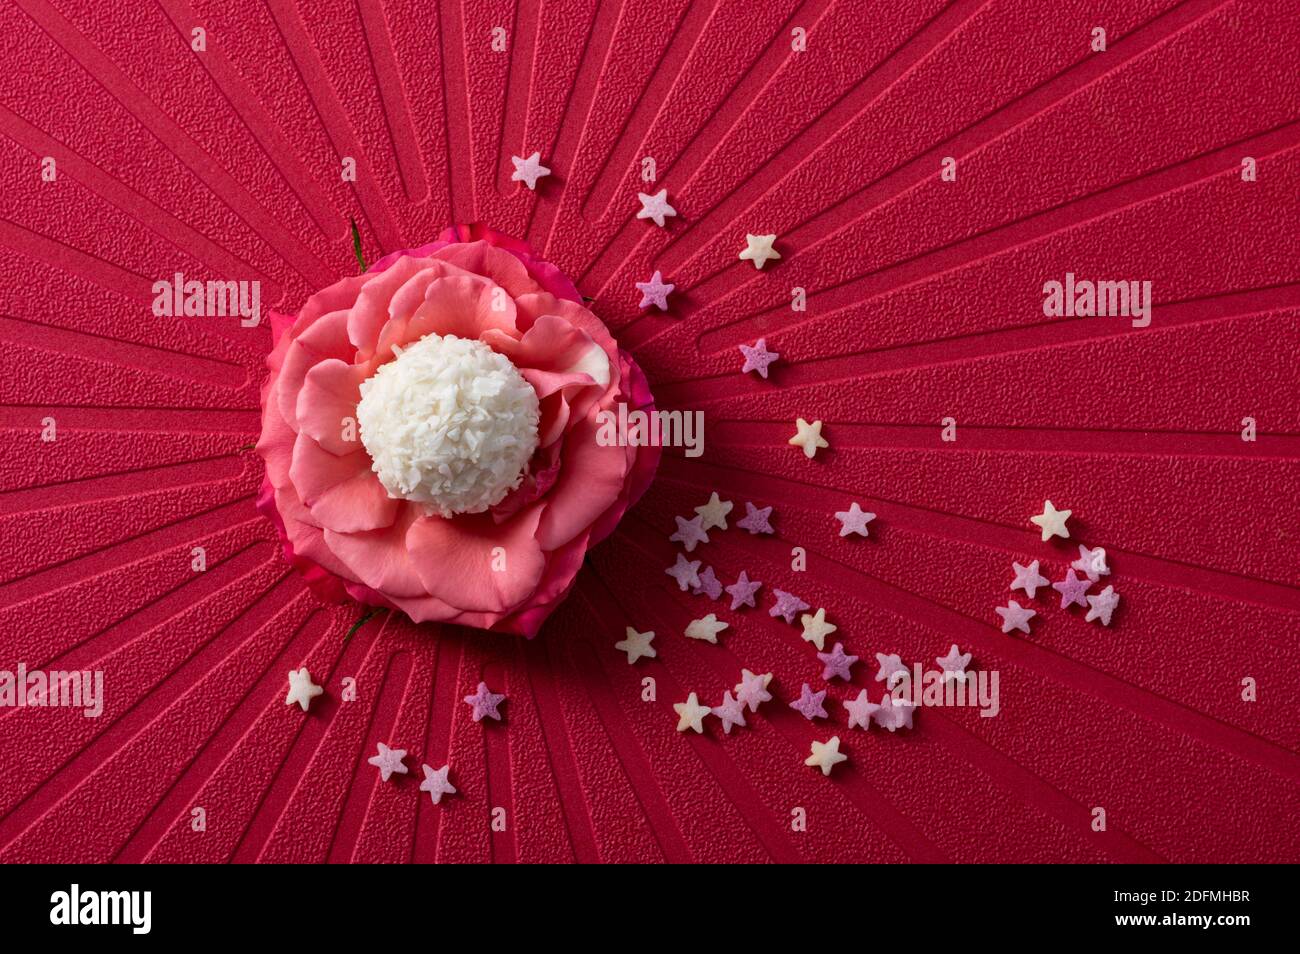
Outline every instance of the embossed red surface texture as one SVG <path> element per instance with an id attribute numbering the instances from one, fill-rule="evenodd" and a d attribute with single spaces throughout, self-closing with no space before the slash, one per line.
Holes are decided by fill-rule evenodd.
<path id="1" fill-rule="evenodd" d="M 0 667 L 103 669 L 103 718 L 57 709 L 0 709 L 0 859 L 158 861 L 1135 861 L 1300 860 L 1300 563 L 1297 558 L 1300 121 L 1300 22 L 1289 0 L 912 0 L 908 2 L 280 2 L 5 2 L 0 40 L 1 257 Z M 705 456 L 669 452 L 648 496 L 589 558 L 575 593 L 534 642 L 376 617 L 345 642 L 358 608 L 321 606 L 288 570 L 254 506 L 258 390 L 270 331 L 219 318 L 154 319 L 150 284 L 171 275 L 262 280 L 264 306 L 294 311 L 313 290 L 354 271 L 347 219 L 359 221 L 367 257 L 426 241 L 451 222 L 479 220 L 527 239 L 570 274 L 646 370 L 662 406 L 706 411 Z M 673 522 L 714 491 L 776 507 L 774 539 L 727 531 L 697 553 L 728 583 L 740 569 L 827 608 L 850 652 L 931 662 L 954 642 L 1001 678 L 1001 714 L 927 709 L 911 733 L 846 731 L 844 710 L 813 726 L 785 705 L 821 668 L 793 626 L 679 593 L 666 576 Z M 1033 636 L 1002 636 L 992 607 L 1006 603 L 1011 561 L 1038 558 L 1056 580 L 1074 553 L 1041 541 L 1027 521 L 1047 498 L 1072 509 L 1078 539 L 1108 548 L 1122 604 L 1108 630 L 1039 598 Z M 1153 322 L 1043 318 L 1041 284 L 1066 274 L 1153 282 Z M 714 704 L 744 668 L 775 671 L 776 700 L 732 736 L 677 734 L 671 705 L 693 690 Z M 633 218 L 645 155 L 680 214 L 665 231 Z M 679 286 L 669 316 L 638 314 L 633 286 L 657 268 Z M 504 724 L 475 725 L 461 699 L 481 679 L 509 696 Z M 738 344 L 763 335 L 784 358 L 769 383 L 739 373 Z M 283 704 L 288 670 L 305 664 L 328 691 L 307 715 Z M 786 444 L 795 416 L 823 419 L 832 448 L 811 462 Z M 745 231 L 778 233 L 783 259 L 760 273 L 736 259 Z M 810 741 L 838 732 L 851 759 L 829 779 L 803 765 Z M 416 787 L 420 762 L 449 763 L 460 794 L 436 808 Z M 880 515 L 869 540 L 839 540 L 831 513 L 855 499 Z M 386 785 L 365 761 L 379 741 L 407 749 L 414 775 Z M 627 624 L 656 631 L 659 657 L 630 667 L 612 647 Z M 534 194 L 509 180 L 509 156 L 538 150 L 555 173 Z M 685 622 L 713 609 L 732 624 L 717 647 L 682 638 Z M 340 181 L 340 156 L 356 158 L 358 182 Z M 958 158 L 957 182 L 938 178 L 942 157 Z M 944 416 L 958 420 L 958 442 L 938 440 Z M 1107 28 L 1108 51 L 1088 50 L 1093 27 Z M 807 312 L 789 310 L 793 286 L 807 289 Z M 1239 439 L 1244 416 L 1259 422 L 1256 443 Z M 794 545 L 807 549 L 807 572 L 790 570 Z M 191 51 L 192 27 L 206 28 L 207 52 Z M 1258 181 L 1241 181 L 1244 156 L 1258 160 Z M 208 571 L 191 572 L 194 546 L 206 548 Z M 57 441 L 40 441 L 43 418 L 57 419 Z M 807 52 L 791 52 L 793 28 L 807 30 Z"/>

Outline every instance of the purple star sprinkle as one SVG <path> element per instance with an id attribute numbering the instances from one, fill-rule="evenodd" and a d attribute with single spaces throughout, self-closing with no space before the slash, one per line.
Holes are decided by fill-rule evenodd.
<path id="1" fill-rule="evenodd" d="M 792 594 L 779 589 L 773 589 L 776 601 L 770 610 L 769 615 L 773 617 L 781 616 L 787 623 L 793 623 L 796 614 L 810 608 L 808 604 Z"/>
<path id="2" fill-rule="evenodd" d="M 757 712 L 760 703 L 769 701 L 773 698 L 767 689 L 773 677 L 773 673 L 755 674 L 746 669 L 742 669 L 742 682 L 735 687 L 737 700 L 748 707 L 750 712 Z"/>
<path id="3" fill-rule="evenodd" d="M 866 690 L 862 689 L 854 700 L 842 700 L 842 705 L 849 714 L 848 719 L 848 728 L 860 727 L 864 730 L 868 729 L 872 718 L 880 706 L 869 701 Z"/>
<path id="4" fill-rule="evenodd" d="M 724 695 L 722 704 L 711 709 L 712 714 L 716 716 L 721 720 L 725 734 L 729 734 L 734 724 L 745 728 L 746 724 L 744 716 L 744 708 L 743 703 L 733 697 L 731 691 L 726 691 Z"/>
<path id="5" fill-rule="evenodd" d="M 666 575 L 673 577 L 678 584 L 681 591 L 685 592 L 691 587 L 699 585 L 698 571 L 702 561 L 687 561 L 683 555 L 679 553 L 676 557 L 676 562 L 674 566 L 665 570 Z"/>
<path id="6" fill-rule="evenodd" d="M 635 283 L 637 288 L 642 294 L 642 299 L 638 307 L 644 309 L 653 304 L 663 311 L 668 310 L 667 296 L 675 289 L 675 285 L 670 283 L 663 283 L 660 270 L 656 270 L 649 281 Z"/>
<path id="7" fill-rule="evenodd" d="M 727 593 L 732 596 L 732 602 L 730 607 L 733 611 L 742 606 L 756 607 L 755 594 L 761 587 L 763 583 L 756 581 L 750 581 L 746 572 L 742 570 L 736 582 L 725 588 Z"/>
<path id="8" fill-rule="evenodd" d="M 773 509 L 771 506 L 760 509 L 755 507 L 752 503 L 746 502 L 746 516 L 737 521 L 737 526 L 753 534 L 770 534 L 774 532 L 769 519 Z"/>
<path id="9" fill-rule="evenodd" d="M 678 516 L 674 518 L 677 525 L 677 531 L 669 538 L 671 542 L 680 542 L 688 553 L 692 552 L 698 543 L 709 543 L 709 538 L 702 526 L 703 517 L 698 515 L 690 520 Z"/>
<path id="10" fill-rule="evenodd" d="M 1052 588 L 1061 594 L 1061 608 L 1065 608 L 1071 605 L 1088 606 L 1085 594 L 1092 583 L 1085 577 L 1081 579 L 1076 574 L 1075 570 L 1070 569 L 1064 579 L 1052 584 Z"/>
<path id="11" fill-rule="evenodd" d="M 780 357 L 779 353 L 767 350 L 765 338 L 760 338 L 754 346 L 740 345 L 739 349 L 744 356 L 744 364 L 742 368 L 742 373 L 757 371 L 762 378 L 767 379 L 769 366 Z"/>
<path id="12" fill-rule="evenodd" d="M 813 694 L 808 684 L 804 683 L 802 687 L 800 699 L 789 704 L 791 708 L 801 713 L 806 719 L 811 720 L 818 718 L 827 718 L 828 714 L 824 707 L 823 703 L 827 693 L 825 689 Z"/>
<path id="13" fill-rule="evenodd" d="M 885 695 L 882 699 L 879 707 L 874 714 L 877 724 L 891 732 L 901 728 L 913 729 L 914 704 L 907 702 L 895 702 L 891 696 Z"/>
<path id="14" fill-rule="evenodd" d="M 858 661 L 859 657 L 845 653 L 842 643 L 836 643 L 830 653 L 820 652 L 816 654 L 823 663 L 824 667 L 822 677 L 825 681 L 837 677 L 846 681 L 851 681 L 851 666 Z"/>
<path id="15" fill-rule="evenodd" d="M 478 722 L 487 717 L 500 721 L 502 717 L 497 708 L 506 698 L 505 694 L 492 693 L 484 682 L 480 682 L 474 694 L 464 697 L 464 702 L 470 705 L 473 709 L 472 714 L 473 721 Z"/>
<path id="16" fill-rule="evenodd" d="M 707 567 L 698 573 L 698 585 L 691 588 L 692 595 L 706 594 L 711 600 L 716 600 L 720 597 L 723 590 L 721 583 L 717 580 L 712 567 Z"/>

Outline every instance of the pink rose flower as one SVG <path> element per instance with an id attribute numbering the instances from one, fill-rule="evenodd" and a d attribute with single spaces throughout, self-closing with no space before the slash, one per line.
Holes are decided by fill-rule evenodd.
<path id="1" fill-rule="evenodd" d="M 600 411 L 654 410 L 646 378 L 556 267 L 533 256 L 525 244 L 482 226 L 451 228 L 431 244 L 386 255 L 362 275 L 342 279 L 309 299 L 295 318 L 271 313 L 274 348 L 266 360 L 271 373 L 262 390 L 262 434 L 257 446 L 267 468 L 257 507 L 277 524 L 286 557 L 321 597 L 395 608 L 417 621 L 436 621 L 532 636 L 571 589 L 587 549 L 608 535 L 652 480 L 660 453 L 657 447 L 602 446 L 597 437 Z"/>

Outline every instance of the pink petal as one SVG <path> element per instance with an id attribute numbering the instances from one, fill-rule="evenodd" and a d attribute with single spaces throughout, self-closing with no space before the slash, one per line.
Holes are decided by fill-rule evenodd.
<path id="1" fill-rule="evenodd" d="M 321 527 L 342 532 L 353 532 L 378 529 L 389 526 L 394 522 L 400 501 L 390 497 L 371 469 L 371 458 L 362 450 L 346 456 L 337 456 L 323 449 L 309 436 L 300 433 L 294 446 L 290 472 L 291 479 L 301 499 Z"/>
<path id="2" fill-rule="evenodd" d="M 402 257 L 381 273 L 367 274 L 368 280 L 360 290 L 348 315 L 347 334 L 362 362 L 375 352 L 380 335 L 390 316 L 389 307 L 394 295 L 407 280 L 428 266 L 427 260 Z"/>
<path id="3" fill-rule="evenodd" d="M 564 438 L 563 462 L 558 481 L 544 501 L 545 511 L 539 526 L 538 537 L 541 547 L 548 551 L 557 549 L 588 529 L 599 516 L 617 502 L 622 493 L 629 465 L 628 448 L 617 446 L 602 446 L 596 441 L 597 427 L 594 408 L 590 416 L 574 425 Z"/>
<path id="4" fill-rule="evenodd" d="M 364 368 L 333 359 L 328 359 L 313 367 L 306 375 L 297 401 L 296 410 L 300 433 L 308 435 L 329 452 L 338 456 L 350 455 L 362 448 L 356 421 L 356 408 L 360 398 L 359 387 L 365 373 Z M 345 439 L 346 419 L 351 419 L 352 440 Z"/>
<path id="5" fill-rule="evenodd" d="M 487 277 L 506 290 L 512 299 L 538 290 L 538 285 L 519 258 L 507 251 L 480 240 L 449 245 L 433 253 L 433 258 L 449 262 L 471 273 Z"/>
<path id="6" fill-rule="evenodd" d="M 418 519 L 408 532 L 407 543 L 417 570 L 430 595 L 469 612 L 499 612 L 512 610 L 533 594 L 547 561 L 535 538 L 541 506 L 535 506 L 498 525 L 488 514 L 462 515 L 449 519 L 431 516 Z M 494 549 L 501 547 L 504 555 L 504 569 L 493 569 Z"/>
<path id="7" fill-rule="evenodd" d="M 437 279 L 429 284 L 424 301 L 411 319 L 404 336 L 406 341 L 413 341 L 432 333 L 476 340 L 486 331 L 494 328 L 508 333 L 515 331 L 516 313 L 513 301 L 505 290 L 486 279 L 469 276 L 451 276 Z"/>
<path id="8" fill-rule="evenodd" d="M 426 596 L 427 592 L 415 568 L 407 549 L 406 536 L 412 523 L 423 515 L 415 505 L 407 503 L 402 508 L 397 518 L 391 526 L 377 530 L 352 533 L 338 532 L 329 528 L 324 531 L 326 544 L 363 584 L 389 597 L 415 598 Z"/>
<path id="9" fill-rule="evenodd" d="M 354 350 L 347 336 L 347 312 L 337 311 L 321 317 L 303 330 L 302 334 L 290 340 L 277 378 L 274 383 L 274 392 L 284 421 L 293 429 L 297 430 L 296 403 L 306 374 L 313 366 L 329 358 L 338 358 L 345 361 L 351 361 Z"/>

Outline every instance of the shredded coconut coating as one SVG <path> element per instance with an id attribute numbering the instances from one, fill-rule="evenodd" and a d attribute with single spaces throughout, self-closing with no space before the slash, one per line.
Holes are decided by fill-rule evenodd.
<path id="1" fill-rule="evenodd" d="M 430 334 L 402 350 L 394 348 L 398 356 L 361 384 L 357 418 L 362 442 L 373 461 L 372 468 L 391 496 L 425 504 L 426 512 L 447 517 L 463 513 L 480 513 L 495 505 L 520 484 L 539 441 L 539 402 L 535 391 L 509 360 L 478 341 Z"/>

